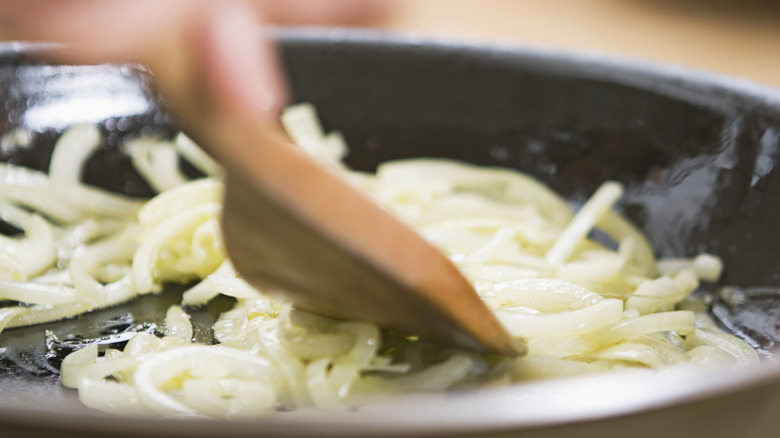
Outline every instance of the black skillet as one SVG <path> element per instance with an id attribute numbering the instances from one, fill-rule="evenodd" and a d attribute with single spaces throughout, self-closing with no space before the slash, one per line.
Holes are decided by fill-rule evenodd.
<path id="1" fill-rule="evenodd" d="M 384 160 L 418 156 L 451 157 L 479 164 L 515 167 L 538 177 L 576 203 L 581 201 L 605 179 L 617 179 L 628 187 L 621 209 L 646 232 L 659 256 L 689 256 L 705 250 L 722 256 L 726 269 L 723 281 L 705 290 L 716 319 L 754 345 L 766 358 L 778 339 L 780 268 L 780 156 L 780 91 L 690 70 L 598 56 L 528 49 L 442 43 L 366 32 L 282 31 L 279 36 L 294 98 L 315 104 L 327 129 L 341 129 L 351 147 L 348 164 L 368 171 Z M 694 380 L 686 392 L 669 388 L 618 400 L 597 410 L 554 407 L 546 394 L 527 386 L 473 393 L 442 408 L 423 400 L 413 413 L 394 406 L 380 415 L 273 418 L 247 423 L 144 421 L 109 418 L 78 405 L 75 393 L 58 386 L 56 371 L 63 354 L 91 337 L 121 343 L 128 330 L 154 331 L 168 305 L 179 301 L 179 290 L 70 320 L 28 328 L 8 330 L 0 335 L 0 426 L 0 430 L 65 436 L 136 435 L 180 436 L 321 435 L 325 424 L 333 434 L 353 436 L 467 434 L 491 431 L 524 436 L 580 436 L 585 433 L 650 435 L 657 420 L 684 422 L 670 412 L 692 410 L 711 419 L 697 424 L 686 436 L 724 436 L 738 411 L 731 404 L 755 403 L 752 414 L 780 404 L 780 368 L 772 364 L 734 376 Z M 32 147 L 24 149 L 0 145 L 0 160 L 45 170 L 54 140 L 65 127 L 78 122 L 97 122 L 106 135 L 104 146 L 86 168 L 84 180 L 92 184 L 140 197 L 151 193 L 116 147 L 126 139 L 141 135 L 171 136 L 175 130 L 166 114 L 160 113 L 130 67 L 98 66 L 49 66 L 42 63 L 36 47 L 8 45 L 0 49 L 0 133 L 22 126 L 32 132 Z M 220 300 L 194 314 L 199 339 L 210 342 L 210 325 L 217 313 L 230 306 L 229 300 Z M 780 426 L 777 415 L 756 415 L 743 421 L 753 425 L 743 436 L 771 436 L 770 427 Z M 530 415 L 532 405 L 556 408 L 556 415 Z M 561 397 L 572 392 L 572 387 L 553 386 Z M 521 413 L 508 410 L 514 402 L 526 407 Z M 483 406 L 485 414 L 477 418 L 473 406 Z M 2 223 L 5 234 L 15 231 Z M 734 286 L 723 295 L 721 286 Z"/>

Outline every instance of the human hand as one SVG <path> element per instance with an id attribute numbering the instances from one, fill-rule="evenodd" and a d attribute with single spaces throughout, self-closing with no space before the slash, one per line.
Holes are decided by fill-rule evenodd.
<path id="1" fill-rule="evenodd" d="M 147 64 L 158 77 L 164 92 L 175 98 L 192 92 L 192 83 L 205 84 L 209 100 L 226 113 L 246 119 L 275 119 L 285 100 L 284 86 L 272 44 L 264 37 L 262 23 L 296 24 L 353 24 L 365 22 L 381 14 L 387 4 L 378 0 L 131 0 L 1 0 L 0 5 L 0 40 L 44 41 L 66 43 L 67 49 L 58 52 L 58 61 L 68 63 L 139 62 Z"/>

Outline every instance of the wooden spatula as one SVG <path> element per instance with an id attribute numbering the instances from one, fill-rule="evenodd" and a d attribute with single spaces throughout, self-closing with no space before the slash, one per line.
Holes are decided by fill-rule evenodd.
<path id="1" fill-rule="evenodd" d="M 411 229 L 332 173 L 295 149 L 271 126 L 222 128 L 219 138 L 222 162 L 227 168 L 226 192 L 223 214 L 223 230 L 226 247 L 236 269 L 248 281 L 266 291 L 282 292 L 299 307 L 333 317 L 373 322 L 398 331 L 473 349 L 492 350 L 507 354 L 513 351 L 507 334 L 470 285 L 448 259 Z"/>
<path id="2" fill-rule="evenodd" d="M 171 109 L 189 135 L 218 158 L 227 173 L 223 218 L 224 238 L 228 253 L 237 271 L 250 283 L 267 292 L 282 293 L 299 307 L 331 317 L 371 322 L 400 332 L 471 349 L 515 355 L 517 346 L 471 286 L 447 258 L 412 230 L 332 172 L 320 166 L 290 143 L 278 124 L 237 117 L 222 110 L 209 93 L 215 91 L 198 73 L 197 63 L 179 51 L 171 51 L 169 56 L 158 57 L 150 64 Z"/>

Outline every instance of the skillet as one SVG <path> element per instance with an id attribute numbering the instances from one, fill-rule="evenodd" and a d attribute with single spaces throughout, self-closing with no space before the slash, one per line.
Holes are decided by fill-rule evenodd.
<path id="1" fill-rule="evenodd" d="M 753 344 L 766 360 L 761 366 L 744 370 L 720 370 L 694 375 L 673 370 L 656 374 L 628 374 L 490 388 L 448 395 L 390 398 L 357 413 L 290 413 L 252 421 L 150 420 L 110 417 L 80 406 L 75 393 L 59 386 L 55 372 L 62 355 L 80 341 L 67 336 L 104 337 L 120 343 L 125 329 L 154 331 L 169 304 L 178 302 L 181 291 L 173 288 L 165 293 L 67 321 L 0 333 L 0 431 L 31 436 L 443 436 L 519 436 L 524 437 L 605 436 L 770 437 L 780 426 L 780 366 L 772 357 L 778 331 L 780 268 L 780 172 L 776 168 L 780 153 L 780 92 L 754 83 L 681 68 L 592 54 L 564 52 L 545 48 L 507 47 L 425 40 L 416 37 L 364 31 L 279 30 L 278 37 L 295 101 L 314 102 L 327 129 L 341 129 L 351 147 L 348 165 L 368 171 L 384 160 L 419 156 L 450 157 L 475 163 L 518 168 L 542 179 L 577 205 L 605 179 L 617 179 L 628 187 L 620 209 L 645 231 L 659 256 L 689 256 L 705 250 L 723 257 L 726 269 L 721 283 L 700 292 L 718 321 Z M 100 124 L 106 143 L 86 167 L 84 178 L 88 183 L 135 196 L 152 194 L 116 148 L 124 139 L 140 135 L 172 136 L 174 128 L 130 66 L 51 66 L 42 61 L 40 46 L 12 44 L 0 48 L 0 133 L 20 126 L 32 132 L 30 148 L 0 145 L 0 159 L 45 170 L 54 141 L 66 126 L 83 121 Z M 197 337 L 210 342 L 210 323 L 232 303 L 224 299 L 194 313 Z"/>

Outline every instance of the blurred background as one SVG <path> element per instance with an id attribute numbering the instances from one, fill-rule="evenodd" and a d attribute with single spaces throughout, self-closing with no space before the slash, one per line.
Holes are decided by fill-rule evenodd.
<path id="1" fill-rule="evenodd" d="M 392 6 L 388 14 L 381 18 L 377 24 L 380 28 L 413 31 L 456 39 L 472 39 L 589 50 L 669 62 L 741 77 L 780 87 L 780 0 L 391 0 Z"/>

